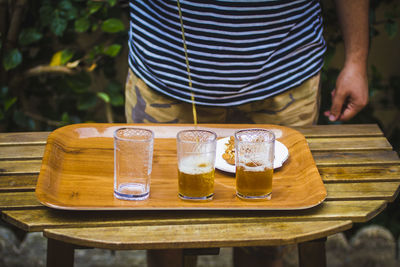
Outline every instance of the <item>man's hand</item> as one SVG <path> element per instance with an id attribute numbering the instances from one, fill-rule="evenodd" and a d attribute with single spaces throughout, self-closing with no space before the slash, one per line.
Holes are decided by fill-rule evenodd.
<path id="1" fill-rule="evenodd" d="M 335 90 L 332 93 L 332 105 L 329 111 L 327 111 L 323 114 L 328 117 L 331 122 L 336 120 L 345 121 L 350 119 L 356 115 L 368 102 L 368 87 L 367 74 L 368 38 L 368 20 L 369 0 L 353 0 L 349 1 L 343 0 L 335 0 L 336 8 L 340 24 L 344 42 L 345 54 L 345 60 L 344 67 L 337 78 Z"/>
<path id="2" fill-rule="evenodd" d="M 367 77 L 365 69 L 360 69 L 355 66 L 345 66 L 340 73 L 337 79 L 336 84 L 336 88 L 332 92 L 332 104 L 331 109 L 325 112 L 324 115 L 328 117 L 330 121 L 338 121 L 336 120 L 345 121 L 349 120 L 352 118 L 367 105 L 368 101 L 368 84 Z"/>

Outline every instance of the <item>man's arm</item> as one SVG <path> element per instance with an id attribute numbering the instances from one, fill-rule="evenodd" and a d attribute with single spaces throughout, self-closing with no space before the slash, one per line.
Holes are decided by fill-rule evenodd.
<path id="1" fill-rule="evenodd" d="M 345 51 L 345 60 L 343 68 L 338 77 L 336 83 L 336 87 L 332 93 L 332 105 L 330 110 L 324 113 L 332 122 L 337 120 L 344 121 L 349 120 L 357 114 L 361 109 L 365 107 L 368 102 L 367 58 L 368 54 L 369 31 L 368 26 L 369 0 L 335 0 L 337 12 L 343 36 Z"/>

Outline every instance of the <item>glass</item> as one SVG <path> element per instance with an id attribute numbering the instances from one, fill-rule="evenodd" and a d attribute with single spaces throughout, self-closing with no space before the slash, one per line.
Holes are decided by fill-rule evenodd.
<path id="1" fill-rule="evenodd" d="M 236 176 L 236 192 L 237 196 L 243 199 L 270 199 L 272 191 L 272 180 L 273 174 L 274 152 L 275 136 L 272 131 L 264 129 L 243 129 L 235 132 L 235 154 Z"/>
<path id="2" fill-rule="evenodd" d="M 150 188 L 150 181 L 152 169 L 154 134 L 152 131 L 145 129 L 125 127 L 127 128 L 118 128 L 114 133 L 114 196 L 119 199 L 128 200 L 143 200 L 149 198 Z"/>
<path id="3" fill-rule="evenodd" d="M 177 145 L 179 197 L 185 200 L 209 200 L 213 198 L 214 192 L 215 156 L 216 158 L 216 140 L 217 136 L 214 132 L 205 130 L 186 130 L 178 132 L 177 136 Z"/>

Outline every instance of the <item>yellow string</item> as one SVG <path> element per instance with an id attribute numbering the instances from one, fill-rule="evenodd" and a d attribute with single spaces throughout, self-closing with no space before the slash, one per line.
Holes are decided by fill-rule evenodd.
<path id="1" fill-rule="evenodd" d="M 192 89 L 192 82 L 190 70 L 188 55 L 186 41 L 185 37 L 183 21 L 181 9 L 180 2 L 181 1 L 177 0 L 178 9 L 181 27 L 181 29 L 183 44 L 185 56 L 187 70 L 189 85 L 191 93 L 192 108 L 194 124 L 197 125 L 197 114 L 196 110 L 195 103 L 194 93 Z"/>

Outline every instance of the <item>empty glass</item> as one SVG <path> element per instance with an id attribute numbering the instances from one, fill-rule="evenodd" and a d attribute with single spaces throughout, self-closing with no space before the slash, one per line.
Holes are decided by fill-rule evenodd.
<path id="1" fill-rule="evenodd" d="M 149 198 L 150 188 L 150 181 L 152 169 L 154 134 L 152 131 L 145 129 L 125 127 L 117 129 L 114 133 L 114 196 L 119 199 L 128 200 L 143 200 Z"/>

